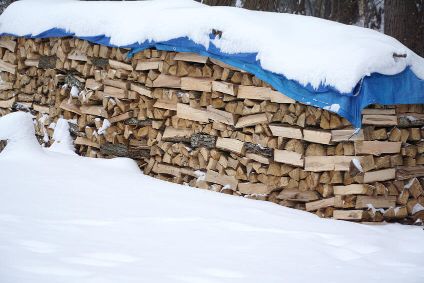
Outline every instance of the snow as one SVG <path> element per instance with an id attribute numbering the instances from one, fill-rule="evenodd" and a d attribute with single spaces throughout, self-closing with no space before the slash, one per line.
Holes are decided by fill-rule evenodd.
<path id="1" fill-rule="evenodd" d="M 364 171 L 359 160 L 357 158 L 353 158 L 355 159 L 352 159 L 352 162 L 355 167 L 361 172 L 365 172 Z"/>
<path id="2" fill-rule="evenodd" d="M 373 30 L 341 24 L 308 16 L 253 11 L 232 7 L 211 7 L 189 0 L 127 1 L 123 2 L 107 1 L 39 1 L 18 1 L 9 6 L 0 18 L 0 33 L 9 33 L 21 36 L 31 34 L 36 35 L 55 27 L 64 29 L 79 36 L 92 36 L 105 34 L 111 38 L 111 43 L 120 46 L 151 40 L 159 42 L 186 36 L 198 44 L 208 47 L 211 41 L 209 36 L 213 29 L 223 31 L 222 37 L 212 40 L 214 44 L 224 52 L 231 54 L 244 52 L 257 54 L 257 58 L 264 69 L 284 75 L 305 85 L 310 84 L 315 88 L 321 84 L 332 86 L 342 92 L 350 92 L 363 77 L 375 72 L 388 75 L 400 73 L 409 65 L 417 76 L 424 79 L 424 60 L 395 39 Z M 408 56 L 394 61 L 393 53 L 405 54 Z"/>
<path id="3" fill-rule="evenodd" d="M 54 142 L 49 148 L 50 151 L 61 152 L 61 153 L 75 155 L 75 148 L 73 144 L 73 139 L 70 137 L 69 132 L 69 126 L 68 121 L 62 118 L 59 118 L 56 124 L 54 129 L 53 138 Z"/>
<path id="4" fill-rule="evenodd" d="M 169 183 L 143 175 L 133 161 L 125 158 L 105 159 L 93 159 L 40 148 L 35 138 L 31 114 L 17 112 L 0 118 L 0 139 L 8 139 L 8 145 L 0 154 L 0 283 L 57 283 L 176 282 L 312 282 L 353 282 L 401 282 L 408 283 L 424 281 L 424 246 L 420 244 L 424 233 L 421 228 L 396 224 L 371 226 L 319 218 L 312 214 L 279 206 L 273 203 L 257 201 Z M 54 141 L 64 143 L 69 137 L 66 131 L 66 120 L 59 120 L 55 128 Z"/>
<path id="5" fill-rule="evenodd" d="M 338 112 L 340 108 L 340 105 L 338 104 L 332 104 L 328 106 L 323 107 L 325 108 L 324 109 L 331 111 L 335 113 L 339 113 Z"/>
<path id="6" fill-rule="evenodd" d="M 424 205 L 423 207 L 420 203 L 416 203 L 418 204 L 415 204 L 412 210 L 412 214 L 414 214 L 420 211 L 424 210 Z"/>
<path id="7" fill-rule="evenodd" d="M 104 119 L 101 127 L 98 129 L 97 134 L 100 135 L 104 134 L 109 127 L 111 126 L 111 123 L 108 121 L 110 120 Z"/>
<path id="8" fill-rule="evenodd" d="M 79 89 L 75 86 L 72 86 L 70 92 L 70 94 L 72 98 L 75 97 L 79 97 L 79 93 L 80 93 Z"/>

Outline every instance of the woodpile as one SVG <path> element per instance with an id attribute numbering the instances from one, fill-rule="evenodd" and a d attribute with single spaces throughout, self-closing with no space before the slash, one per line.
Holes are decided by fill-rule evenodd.
<path id="1" fill-rule="evenodd" d="M 145 174 L 168 181 L 223 193 L 270 201 L 285 206 L 312 212 L 320 216 L 362 222 L 399 221 L 408 222 L 424 203 L 424 132 L 421 128 L 424 124 L 424 105 L 374 106 L 363 111 L 363 128 L 356 134 L 347 120 L 325 110 L 299 103 L 279 92 L 255 76 L 211 58 L 189 53 L 179 53 L 147 49 L 127 59 L 129 50 L 96 45 L 83 40 L 70 38 L 32 39 L 1 37 L 0 42 L 0 115 L 19 110 L 32 112 L 36 118 L 36 130 L 40 143 L 51 144 L 55 121 L 61 117 L 67 119 L 79 154 L 91 157 L 108 158 L 116 156 L 133 158 Z"/>

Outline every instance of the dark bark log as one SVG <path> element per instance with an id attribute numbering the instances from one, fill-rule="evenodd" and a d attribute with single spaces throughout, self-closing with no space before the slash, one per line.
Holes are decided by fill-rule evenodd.
<path id="1" fill-rule="evenodd" d="M 119 157 L 128 157 L 134 159 L 141 159 L 150 157 L 150 147 L 146 146 L 147 147 L 132 147 L 128 148 L 127 146 L 123 144 L 118 144 L 106 143 L 102 145 L 101 144 L 100 150 L 102 154 Z"/>
<path id="2" fill-rule="evenodd" d="M 105 58 L 101 58 L 93 57 L 94 58 L 90 58 L 91 63 L 95 66 L 101 68 L 106 68 L 108 66 L 109 62 L 109 60 Z"/>
<path id="3" fill-rule="evenodd" d="M 420 127 L 424 126 L 424 114 L 419 114 L 409 113 L 407 114 L 403 114 L 399 115 L 398 120 L 398 127 Z"/>
<path id="4" fill-rule="evenodd" d="M 145 126 L 152 125 L 152 120 L 139 120 L 136 118 L 130 118 L 126 120 L 125 120 L 124 124 L 128 125 L 137 126 L 142 127 L 140 126 Z"/>
<path id="5" fill-rule="evenodd" d="M 129 155 L 128 147 L 122 144 L 118 144 L 107 143 L 103 144 L 102 144 L 100 148 L 100 152 L 103 154 L 108 155 L 119 157 L 128 157 Z"/>
<path id="6" fill-rule="evenodd" d="M 150 151 L 149 147 L 145 146 L 147 147 L 130 147 L 128 150 L 129 157 L 133 159 L 138 159 L 149 158 L 150 156 Z"/>
<path id="7" fill-rule="evenodd" d="M 38 67 L 42 69 L 52 69 L 56 68 L 56 63 L 57 57 L 55 56 L 42 56 L 39 58 L 39 62 Z"/>
<path id="8" fill-rule="evenodd" d="M 211 148 L 215 148 L 216 142 L 216 138 L 215 136 L 199 133 L 197 133 L 192 135 L 190 141 L 191 145 L 193 148 L 202 147 Z"/>
<path id="9" fill-rule="evenodd" d="M 273 157 L 273 149 L 266 147 L 260 146 L 260 145 L 248 142 L 245 143 L 245 148 L 247 153 L 253 153 L 261 155 L 268 157 Z"/>

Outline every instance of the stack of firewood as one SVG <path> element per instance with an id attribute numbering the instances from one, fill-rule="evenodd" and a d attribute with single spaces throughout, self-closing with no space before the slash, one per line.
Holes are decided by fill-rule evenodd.
<path id="1" fill-rule="evenodd" d="M 68 120 L 78 153 L 90 157 L 127 157 L 135 159 L 144 173 L 164 180 L 229 194 L 270 201 L 286 206 L 313 212 L 322 217 L 359 221 L 407 221 L 414 214 L 424 207 L 424 144 L 421 140 L 424 135 L 424 110 L 422 105 L 376 106 L 363 111 L 363 129 L 357 134 L 347 120 L 325 110 L 299 103 L 279 92 L 253 75 L 213 59 L 189 53 L 179 53 L 147 49 L 128 59 L 129 50 L 96 45 L 83 40 L 70 38 L 32 39 L 1 37 L 0 42 L 0 116 L 16 110 L 31 111 L 36 117 L 36 130 L 40 143 L 51 144 L 55 122 L 61 117 Z"/>

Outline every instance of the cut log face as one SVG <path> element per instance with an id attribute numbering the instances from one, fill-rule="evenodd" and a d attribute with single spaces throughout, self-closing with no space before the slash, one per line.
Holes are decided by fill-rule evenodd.
<path id="1" fill-rule="evenodd" d="M 195 53 L 177 53 L 174 57 L 173 59 L 177 61 L 184 61 L 189 62 L 200 63 L 204 64 L 208 61 L 208 57 L 202 56 Z"/>
<path id="2" fill-rule="evenodd" d="M 131 90 L 136 92 L 140 94 L 141 95 L 152 98 L 151 91 L 151 90 L 141 85 L 136 84 L 132 83 L 130 87 Z"/>
<path id="3" fill-rule="evenodd" d="M 0 60 L 0 71 L 2 71 L 7 72 L 11 74 L 15 74 L 16 72 L 16 67 L 18 66 L 9 63 L 2 60 Z"/>
<path id="4" fill-rule="evenodd" d="M 271 102 L 284 103 L 292 103 L 296 102 L 292 99 L 278 92 L 272 90 L 272 89 L 264 87 L 246 86 L 241 85 L 240 87 L 239 85 L 237 97 L 239 98 L 257 100 L 270 100 Z"/>
<path id="5" fill-rule="evenodd" d="M 182 78 L 181 79 L 181 89 L 186 90 L 191 90 L 200 91 L 211 92 L 212 88 L 212 81 L 211 79 L 197 78 L 184 77 Z"/>
<path id="6" fill-rule="evenodd" d="M 161 74 L 153 81 L 153 87 L 160 87 L 177 88 L 181 88 L 181 78 L 176 76 L 173 76 Z"/>
<path id="7" fill-rule="evenodd" d="M 305 171 L 319 172 L 328 171 L 349 171 L 350 164 L 353 159 L 360 159 L 360 157 L 350 156 L 306 156 L 305 159 Z"/>
<path id="8" fill-rule="evenodd" d="M 177 105 L 177 115 L 179 118 L 206 123 L 209 121 L 209 116 L 207 111 L 193 108 L 185 104 L 179 103 Z"/>
<path id="9" fill-rule="evenodd" d="M 333 217 L 334 219 L 345 220 L 362 220 L 364 217 L 364 211 L 362 210 L 335 210 L 333 213 Z"/>
<path id="10" fill-rule="evenodd" d="M 333 186 L 334 194 L 337 195 L 362 195 L 367 194 L 365 195 L 372 194 L 372 189 L 368 186 L 364 184 L 350 184 L 352 185 L 342 186 Z"/>
<path id="11" fill-rule="evenodd" d="M 265 113 L 259 113 L 261 114 L 256 114 L 240 117 L 242 118 L 239 118 L 235 126 L 236 128 L 240 128 L 257 125 L 260 124 L 266 124 L 268 121 L 267 117 Z"/>
<path id="12" fill-rule="evenodd" d="M 164 140 L 178 141 L 185 140 L 189 140 L 192 134 L 192 130 L 188 129 L 177 129 L 169 126 L 167 127 L 166 127 L 163 135 L 162 138 Z"/>
<path id="13" fill-rule="evenodd" d="M 303 139 L 306 141 L 323 144 L 330 144 L 332 136 L 331 133 L 322 131 L 310 130 L 307 129 L 303 130 Z"/>
<path id="14" fill-rule="evenodd" d="M 315 211 L 322 208 L 330 207 L 334 207 L 335 205 L 335 198 L 333 197 L 331 198 L 329 198 L 315 201 L 306 203 L 306 210 L 309 211 Z"/>
<path id="15" fill-rule="evenodd" d="M 384 181 L 395 179 L 396 173 L 396 169 L 395 168 L 391 168 L 387 169 L 367 172 L 364 174 L 364 178 L 363 182 L 365 183 L 368 183 Z"/>
<path id="16" fill-rule="evenodd" d="M 358 196 L 356 201 L 356 205 L 355 207 L 356 209 L 369 208 L 371 207 L 376 208 L 386 208 L 395 207 L 396 205 L 396 197 L 392 196 L 384 197 L 380 196 L 376 197 L 370 196 Z"/>
<path id="17" fill-rule="evenodd" d="M 300 129 L 289 127 L 274 125 L 269 125 L 269 127 L 271 131 L 274 136 L 289 138 L 294 139 L 303 139 L 303 137 L 302 130 Z"/>
<path id="18" fill-rule="evenodd" d="M 363 130 L 361 130 L 357 133 L 356 134 L 354 129 L 350 129 L 352 130 L 332 130 L 331 133 L 331 142 L 353 141 L 363 141 L 364 139 L 364 135 Z"/>
<path id="19" fill-rule="evenodd" d="M 214 171 L 210 170 L 208 170 L 205 176 L 205 181 L 208 182 L 222 185 L 223 186 L 228 186 L 228 188 L 234 191 L 236 190 L 238 186 L 238 180 L 231 176 L 221 175 L 218 173 Z"/>
<path id="20" fill-rule="evenodd" d="M 304 163 L 304 159 L 302 159 L 302 155 L 298 153 L 286 150 L 275 150 L 274 153 L 274 161 L 281 163 L 289 164 L 291 165 L 303 167 Z"/>
<path id="21" fill-rule="evenodd" d="M 395 153 L 399 153 L 400 151 L 401 146 L 401 142 L 391 142 L 371 141 L 356 141 L 355 144 L 355 153 L 358 154 L 365 154 L 380 155 L 384 153 L 388 154 Z"/>
<path id="22" fill-rule="evenodd" d="M 235 85 L 231 83 L 229 83 L 218 81 L 212 81 L 212 91 L 215 91 L 231 95 L 232 96 L 236 96 L 237 92 L 236 91 Z"/>
<path id="23" fill-rule="evenodd" d="M 362 113 L 363 127 L 357 133 L 347 120 L 334 113 L 295 101 L 252 74 L 214 59 L 195 54 L 152 49 L 146 49 L 129 58 L 127 49 L 96 45 L 82 39 L 66 38 L 49 38 L 41 40 L 7 37 L 0 37 L 0 116 L 16 111 L 30 111 L 33 116 L 36 135 L 40 143 L 50 146 L 54 130 L 50 128 L 61 117 L 70 121 L 70 132 L 75 141 L 76 154 L 96 158 L 124 157 L 134 159 L 144 173 L 163 180 L 228 194 L 275 202 L 281 205 L 314 212 L 318 216 L 354 221 L 402 221 L 412 218 L 415 205 L 424 205 L 424 140 L 424 105 L 371 106 Z"/>
<path id="24" fill-rule="evenodd" d="M 239 193 L 246 194 L 266 195 L 267 195 L 272 192 L 273 188 L 269 187 L 266 185 L 262 183 L 239 183 L 238 186 Z"/>
<path id="25" fill-rule="evenodd" d="M 217 109 L 209 105 L 207 108 L 207 110 L 209 117 L 210 120 L 215 121 L 228 125 L 234 126 L 235 122 L 235 115 L 234 115 L 231 113 Z"/>
<path id="26" fill-rule="evenodd" d="M 369 125 L 388 126 L 394 126 L 398 125 L 398 123 L 397 116 L 383 115 L 363 115 L 362 123 L 365 125 Z"/>
<path id="27" fill-rule="evenodd" d="M 216 147 L 218 148 L 239 154 L 242 154 L 244 146 L 244 142 L 242 142 L 236 139 L 224 138 L 218 138 L 216 142 Z"/>
<path id="28" fill-rule="evenodd" d="M 90 115 L 97 116 L 105 118 L 108 118 L 108 114 L 102 106 L 88 106 L 84 105 L 80 107 L 80 110 L 82 114 L 86 114 Z"/>
<path id="29" fill-rule="evenodd" d="M 138 71 L 152 70 L 159 69 L 161 64 L 162 64 L 162 61 L 158 60 L 159 61 L 138 61 L 135 69 Z"/>

